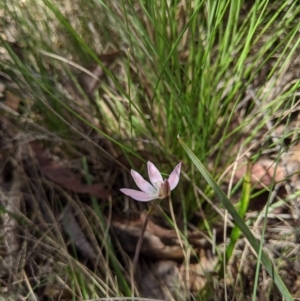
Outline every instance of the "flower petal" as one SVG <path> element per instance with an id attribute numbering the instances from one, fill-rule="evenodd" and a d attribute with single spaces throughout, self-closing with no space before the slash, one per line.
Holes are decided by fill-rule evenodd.
<path id="1" fill-rule="evenodd" d="M 144 192 L 148 194 L 156 194 L 157 192 L 157 190 L 147 181 L 137 172 L 133 170 L 131 170 L 131 174 L 137 186 Z"/>
<path id="2" fill-rule="evenodd" d="M 149 178 L 154 187 L 157 187 L 157 183 L 162 183 L 163 181 L 163 179 L 159 171 L 152 162 L 148 161 L 147 164 L 148 168 L 148 172 Z"/>
<path id="3" fill-rule="evenodd" d="M 177 185 L 179 181 L 180 176 L 181 166 L 182 163 L 179 163 L 174 169 L 170 175 L 168 179 L 169 185 L 170 185 L 170 189 L 173 190 Z"/>
<path id="4" fill-rule="evenodd" d="M 130 189 L 129 189 L 124 188 L 119 190 L 126 195 L 127 195 L 134 199 L 138 201 L 147 202 L 158 198 L 158 195 L 151 195 L 141 191 Z"/>

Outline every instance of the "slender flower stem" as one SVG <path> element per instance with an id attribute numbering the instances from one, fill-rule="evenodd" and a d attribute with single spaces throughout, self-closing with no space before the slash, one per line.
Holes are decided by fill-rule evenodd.
<path id="1" fill-rule="evenodd" d="M 155 207 L 159 204 L 161 200 L 159 198 L 158 200 L 154 200 L 146 215 L 146 217 L 140 234 L 139 239 L 136 246 L 133 262 L 133 273 L 135 274 L 141 248 L 144 237 L 144 234 L 147 227 L 147 225 L 151 216 L 152 216 L 155 210 Z"/>

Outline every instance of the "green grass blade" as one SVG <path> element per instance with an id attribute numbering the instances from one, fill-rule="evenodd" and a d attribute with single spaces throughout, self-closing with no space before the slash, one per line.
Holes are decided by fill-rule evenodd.
<path id="1" fill-rule="evenodd" d="M 236 225 L 242 232 L 245 236 L 257 254 L 259 253 L 259 242 L 257 241 L 248 227 L 245 223 L 240 215 L 234 207 L 231 202 L 226 195 L 220 188 L 203 165 L 189 147 L 178 137 L 179 142 L 190 158 L 193 162 L 204 178 L 214 191 L 224 206 L 228 211 L 231 215 Z M 294 300 L 283 281 L 282 280 L 273 264 L 265 252 L 262 251 L 261 256 L 261 261 L 276 285 L 278 289 L 281 293 L 285 300 L 290 301 Z"/>
<path id="2" fill-rule="evenodd" d="M 249 204 L 250 199 L 251 183 L 251 162 L 249 161 L 246 173 L 244 177 L 243 183 L 242 194 L 241 200 L 239 208 L 239 214 L 242 219 L 244 219 L 245 214 L 247 211 Z M 232 254 L 235 245 L 240 236 L 240 228 L 236 225 L 235 225 L 232 230 L 230 238 L 230 242 L 227 248 L 226 249 L 226 261 L 228 262 Z"/>

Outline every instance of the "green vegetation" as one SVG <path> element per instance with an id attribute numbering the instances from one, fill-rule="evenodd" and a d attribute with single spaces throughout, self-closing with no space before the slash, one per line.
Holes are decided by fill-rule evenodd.
<path id="1" fill-rule="evenodd" d="M 284 195 L 272 196 L 277 184 L 276 170 L 282 168 L 289 145 L 297 145 L 297 127 L 299 76 L 299 19 L 300 7 L 296 1 L 228 1 L 224 0 L 162 1 L 125 0 L 105 1 L 5 0 L 0 5 L 0 75 L 9 91 L 21 98 L 18 107 L 13 114 L 4 98 L 0 109 L 7 118 L 22 131 L 30 135 L 29 140 L 36 140 L 46 148 L 50 148 L 63 163 L 82 172 L 88 185 L 102 180 L 111 195 L 105 202 L 99 202 L 94 194 L 82 203 L 73 193 L 61 192 L 64 197 L 49 196 L 50 192 L 43 186 L 48 199 L 54 198 L 56 202 L 47 204 L 47 211 L 63 211 L 65 199 L 80 211 L 80 220 L 97 254 L 98 266 L 94 269 L 74 255 L 79 250 L 75 242 L 72 249 L 56 226 L 49 226 L 48 239 L 44 241 L 39 233 L 35 238 L 43 243 L 53 258 L 52 248 L 58 250 L 58 263 L 51 273 L 59 276 L 64 269 L 71 280 L 69 290 L 74 300 L 139 295 L 134 283 L 129 255 L 114 241 L 118 235 L 108 232 L 115 214 L 128 210 L 141 211 L 151 204 L 141 204 L 124 197 L 118 190 L 123 187 L 134 188 L 128 172 L 130 168 L 146 174 L 146 162 L 150 160 L 163 171 L 170 171 L 178 162 L 183 162 L 181 181 L 172 195 L 172 204 L 162 200 L 159 210 L 166 224 L 178 234 L 185 260 L 183 266 L 188 266 L 187 253 L 200 261 L 187 236 L 190 230 L 205 233 L 206 240 L 213 243 L 218 259 L 214 272 L 221 272 L 217 278 L 221 285 L 218 290 L 212 286 L 213 273 L 204 276 L 208 284 L 192 294 L 196 300 L 216 300 L 226 293 L 226 277 L 232 277 L 230 269 L 241 256 L 239 252 L 235 253 L 239 241 L 245 238 L 258 255 L 259 260 L 255 261 L 253 283 L 247 294 L 254 300 L 260 291 L 259 282 L 262 265 L 271 276 L 274 286 L 262 296 L 268 300 L 292 300 L 290 287 L 286 287 L 278 272 L 282 255 L 270 256 L 273 250 L 264 251 L 264 235 L 266 231 L 268 214 L 281 207 L 293 208 L 293 188 Z M 236 164 L 245 166 L 250 162 L 259 164 L 262 157 L 272 160 L 275 171 L 269 182 L 255 186 L 251 178 L 250 163 L 246 173 L 235 177 Z M 234 278 L 230 300 L 246 300 L 244 276 L 239 273 L 240 283 Z M 262 208 L 253 208 L 254 215 L 247 215 L 248 206 L 261 195 L 266 196 Z M 235 229 L 226 236 L 229 241 L 216 243 L 214 230 Z M 193 300 L 185 283 L 185 299 Z M 46 223 L 57 221 L 55 212 Z M 225 207 L 233 218 L 226 219 Z"/>

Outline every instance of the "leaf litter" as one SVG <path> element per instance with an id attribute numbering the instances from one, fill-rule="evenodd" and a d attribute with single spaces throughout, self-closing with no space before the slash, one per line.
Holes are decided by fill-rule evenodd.
<path id="1" fill-rule="evenodd" d="M 102 200 L 107 200 L 109 196 L 109 192 L 104 187 L 103 183 L 97 183 L 90 185 L 83 183 L 81 178 L 69 169 L 54 163 L 47 157 L 45 153 L 37 142 L 31 142 L 30 145 L 34 153 L 39 165 L 41 171 L 43 175 L 53 182 L 65 188 L 77 193 L 89 194 L 98 198 Z"/>

